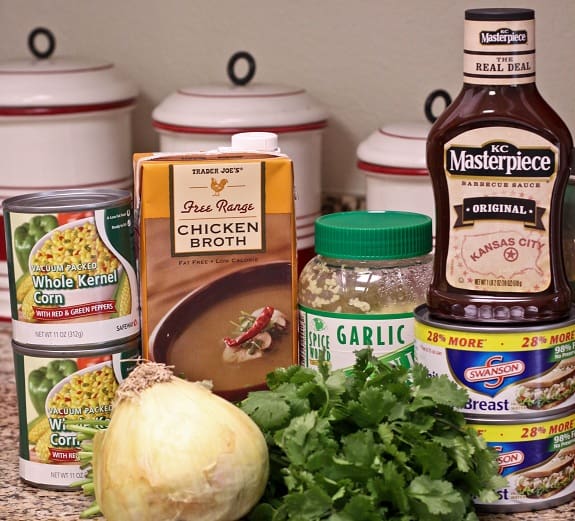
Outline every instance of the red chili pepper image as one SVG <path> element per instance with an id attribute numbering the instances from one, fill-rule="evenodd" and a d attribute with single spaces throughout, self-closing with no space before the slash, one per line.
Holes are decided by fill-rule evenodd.
<path id="1" fill-rule="evenodd" d="M 274 308 L 270 306 L 265 306 L 252 325 L 244 332 L 235 338 L 225 337 L 224 340 L 225 344 L 230 347 L 236 347 L 251 339 L 263 331 L 263 330 L 269 323 L 274 312 Z"/>

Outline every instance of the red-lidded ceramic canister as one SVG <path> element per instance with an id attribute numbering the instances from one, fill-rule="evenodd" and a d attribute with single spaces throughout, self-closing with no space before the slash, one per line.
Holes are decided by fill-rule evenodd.
<path id="1" fill-rule="evenodd" d="M 328 115 L 325 109 L 302 88 L 286 85 L 251 82 L 255 74 L 255 61 L 251 54 L 239 51 L 230 58 L 227 69 L 230 83 L 180 88 L 165 99 L 153 110 L 153 125 L 159 136 L 161 152 L 194 152 L 228 146 L 232 135 L 241 132 L 272 132 L 278 135 L 278 143 L 281 151 L 292 159 L 294 167 L 296 223 L 297 230 L 298 262 L 300 269 L 314 256 L 314 222 L 321 212 L 321 195 L 322 141 Z M 239 77 L 235 72 L 237 63 L 246 60 L 248 67 L 245 76 Z"/>
<path id="2" fill-rule="evenodd" d="M 387 210 L 419 212 L 435 219 L 435 209 L 433 191 L 426 163 L 426 140 L 432 123 L 435 119 L 432 109 L 435 99 L 442 98 L 447 106 L 452 101 L 448 93 L 442 90 L 436 90 L 431 93 L 425 102 L 425 112 L 427 120 L 393 123 L 382 126 L 370 134 L 357 148 L 357 168 L 365 175 L 366 191 L 366 209 L 370 211 Z"/>

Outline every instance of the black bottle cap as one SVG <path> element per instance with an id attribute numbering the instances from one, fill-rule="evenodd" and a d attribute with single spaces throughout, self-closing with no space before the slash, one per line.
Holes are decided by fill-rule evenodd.
<path id="1" fill-rule="evenodd" d="M 480 8 L 476 9 L 469 9 L 465 11 L 465 20 L 482 21 L 509 21 L 530 20 L 535 18 L 535 13 L 533 9 L 521 8 Z"/>

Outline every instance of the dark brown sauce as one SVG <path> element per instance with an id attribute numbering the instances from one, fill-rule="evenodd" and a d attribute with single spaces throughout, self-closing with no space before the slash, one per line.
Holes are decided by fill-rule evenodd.
<path id="1" fill-rule="evenodd" d="M 442 319 L 481 322 L 519 323 L 560 320 L 568 317 L 571 304 L 571 291 L 565 272 L 562 251 L 561 225 L 563 197 L 569 177 L 569 158 L 572 147 L 572 138 L 565 124 L 538 92 L 533 82 L 519 85 L 464 84 L 460 94 L 438 119 L 431 130 L 428 138 L 427 159 L 433 186 L 436 209 L 436 249 L 433 279 L 428 294 L 428 305 L 431 315 Z M 549 259 L 540 275 L 549 284 L 537 290 L 522 291 L 515 286 L 512 291 L 501 290 L 491 291 L 470 289 L 471 283 L 458 287 L 448 275 L 448 255 L 453 246 L 454 208 L 461 201 L 451 200 L 450 185 L 461 181 L 448 181 L 445 169 L 447 162 L 446 143 L 466 131 L 491 127 L 495 129 L 487 142 L 506 142 L 506 137 L 501 128 L 521 129 L 543 138 L 558 149 L 558 167 L 554 181 L 549 204 L 540 210 L 547 213 L 548 222 L 545 239 L 548 243 Z M 504 222 L 495 218 L 488 222 L 493 231 Z M 473 233 L 474 223 L 467 225 L 467 231 L 458 233 Z M 478 175 L 477 179 L 492 180 L 497 178 Z M 488 268 L 493 272 L 497 272 L 498 265 Z M 500 279 L 493 275 L 493 285 Z M 482 196 L 481 188 L 477 188 L 477 195 Z M 533 262 L 543 262 L 540 257 Z M 517 200 L 524 194 L 517 193 Z M 506 282 L 500 277 L 502 286 Z M 526 152 L 519 148 L 520 154 Z"/>

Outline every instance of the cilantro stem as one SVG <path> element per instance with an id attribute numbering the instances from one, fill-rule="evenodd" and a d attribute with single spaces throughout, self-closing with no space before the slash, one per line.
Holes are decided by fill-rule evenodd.
<path id="1" fill-rule="evenodd" d="M 99 429 L 95 429 L 95 428 L 78 425 L 68 425 L 68 430 L 81 433 L 88 435 L 94 435 L 101 430 Z"/>
<path id="2" fill-rule="evenodd" d="M 440 415 L 435 416 L 436 420 L 437 421 L 448 426 L 452 429 L 457 431 L 457 432 L 465 434 L 466 431 L 461 426 L 457 425 L 450 421 Z"/>
<path id="3" fill-rule="evenodd" d="M 78 487 L 82 487 L 87 484 L 92 482 L 92 479 L 90 479 L 86 478 L 86 479 L 79 480 L 70 484 L 70 487 L 74 487 L 72 488 Z"/>
<path id="4" fill-rule="evenodd" d="M 104 426 L 108 426 L 110 421 L 106 419 L 102 420 L 96 419 L 66 419 L 65 421 L 66 425 L 81 425 Z"/>
<path id="5" fill-rule="evenodd" d="M 99 507 L 95 500 L 90 506 L 81 513 L 79 517 L 83 519 L 84 519 L 96 516 L 100 514 L 101 514 L 100 508 Z"/>
<path id="6" fill-rule="evenodd" d="M 94 495 L 95 490 L 93 481 L 88 482 L 90 483 L 85 483 L 82 487 L 82 489 L 85 495 Z"/>

